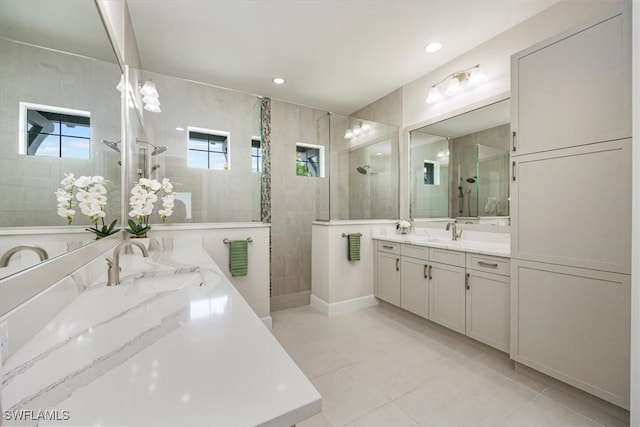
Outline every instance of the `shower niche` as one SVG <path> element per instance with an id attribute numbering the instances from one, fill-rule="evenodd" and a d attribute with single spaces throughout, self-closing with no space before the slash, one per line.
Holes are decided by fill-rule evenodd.
<path id="1" fill-rule="evenodd" d="M 510 104 L 508 99 L 415 130 L 410 133 L 410 192 L 411 214 L 412 218 L 447 218 L 452 217 L 465 219 L 509 216 L 509 154 L 510 132 Z"/>
<path id="2" fill-rule="evenodd" d="M 324 116 L 317 121 L 317 137 L 320 144 L 325 147 L 325 177 L 316 186 L 317 203 L 316 216 L 318 220 L 397 219 L 399 214 L 398 185 L 398 159 L 399 131 L 398 127 L 331 113 Z"/>

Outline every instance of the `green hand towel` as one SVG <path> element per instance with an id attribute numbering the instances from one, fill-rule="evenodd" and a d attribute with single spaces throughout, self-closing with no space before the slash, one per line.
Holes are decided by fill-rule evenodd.
<path id="1" fill-rule="evenodd" d="M 235 240 L 229 242 L 229 269 L 233 277 L 246 276 L 248 271 L 248 244 L 247 240 Z"/>
<path id="2" fill-rule="evenodd" d="M 348 241 L 347 250 L 347 259 L 350 261 L 360 261 L 360 242 L 361 238 L 360 234 L 349 234 L 347 237 Z"/>

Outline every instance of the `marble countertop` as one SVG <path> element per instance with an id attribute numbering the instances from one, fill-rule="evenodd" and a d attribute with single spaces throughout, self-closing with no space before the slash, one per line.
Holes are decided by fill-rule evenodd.
<path id="1" fill-rule="evenodd" d="M 321 411 L 321 396 L 203 249 L 184 247 L 153 261 L 168 266 L 162 274 L 131 274 L 118 286 L 106 287 L 103 279 L 91 285 L 34 337 L 4 363 L 2 379 L 2 406 L 4 410 L 47 410 L 68 411 L 69 421 L 41 422 L 37 425 L 213 425 L 236 426 L 265 425 L 293 425 Z M 123 278 L 127 271 L 127 263 L 140 269 L 139 254 L 123 255 Z"/>
<path id="2" fill-rule="evenodd" d="M 451 239 L 450 231 L 448 234 L 437 233 L 399 234 L 386 234 L 374 233 L 372 239 L 401 243 L 445 249 L 470 253 L 502 257 L 510 257 L 510 244 L 508 235 L 501 236 L 497 233 L 465 232 L 472 237 L 466 239 L 463 231 L 463 238 L 455 241 Z"/>

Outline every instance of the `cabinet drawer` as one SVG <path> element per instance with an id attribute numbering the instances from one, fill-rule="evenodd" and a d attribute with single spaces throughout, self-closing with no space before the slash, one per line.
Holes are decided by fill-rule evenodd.
<path id="1" fill-rule="evenodd" d="M 425 260 L 429 260 L 429 249 L 428 247 L 412 245 L 407 244 L 403 244 L 401 250 L 402 255 L 414 258 Z"/>
<path id="2" fill-rule="evenodd" d="M 384 241 L 378 241 L 377 244 L 377 250 L 379 251 L 396 254 L 400 254 L 401 252 L 401 244 L 399 243 Z"/>
<path id="3" fill-rule="evenodd" d="M 443 249 L 434 248 L 430 248 L 429 258 L 431 261 L 446 264 L 463 267 L 465 266 L 465 252 L 454 251 Z"/>
<path id="4" fill-rule="evenodd" d="M 506 276 L 509 276 L 510 272 L 510 266 L 509 259 L 507 258 L 467 253 L 466 256 L 466 268 L 469 269 L 488 272 Z"/>

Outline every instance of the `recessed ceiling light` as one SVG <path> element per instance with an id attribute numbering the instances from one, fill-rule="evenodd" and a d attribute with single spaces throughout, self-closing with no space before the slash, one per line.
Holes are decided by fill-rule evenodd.
<path id="1" fill-rule="evenodd" d="M 381 156 L 382 154 L 383 153 L 379 152 L 375 154 L 379 155 L 377 156 Z"/>
<path id="2" fill-rule="evenodd" d="M 281 85 L 285 83 L 285 79 L 281 77 L 274 77 L 272 80 L 272 82 L 278 85 Z"/>
<path id="3" fill-rule="evenodd" d="M 176 127 L 175 130 L 178 131 L 184 131 L 184 128 L 180 127 Z"/>
<path id="4" fill-rule="evenodd" d="M 425 51 L 428 53 L 434 53 L 438 51 L 442 48 L 442 44 L 439 42 L 431 42 L 425 47 Z"/>

